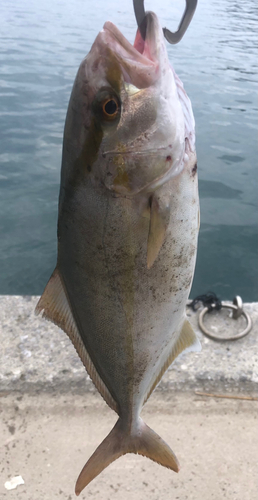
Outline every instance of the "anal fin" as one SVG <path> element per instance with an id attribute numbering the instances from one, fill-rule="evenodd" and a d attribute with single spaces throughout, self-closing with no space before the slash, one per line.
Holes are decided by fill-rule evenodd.
<path id="1" fill-rule="evenodd" d="M 197 352 L 201 350 L 201 345 L 191 325 L 187 319 L 185 319 L 180 334 L 171 351 L 169 355 L 155 379 L 151 383 L 144 399 L 144 403 L 146 402 L 153 391 L 157 385 L 168 368 L 179 355 L 184 352 Z"/>
<path id="2" fill-rule="evenodd" d="M 74 319 L 72 311 L 62 278 L 58 269 L 56 268 L 51 276 L 41 297 L 36 307 L 35 311 L 36 315 L 43 311 L 43 317 L 51 321 L 63 330 L 68 335 L 74 346 L 89 375 L 97 389 L 110 407 L 118 412 L 117 404 L 111 395 L 109 391 L 97 372 L 93 363 L 88 353 L 80 335 L 78 328 Z"/>

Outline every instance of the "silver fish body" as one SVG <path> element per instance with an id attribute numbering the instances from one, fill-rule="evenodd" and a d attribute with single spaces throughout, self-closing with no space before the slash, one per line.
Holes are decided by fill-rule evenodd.
<path id="1" fill-rule="evenodd" d="M 86 59 L 82 62 L 76 78 L 69 105 L 65 128 L 59 205 L 57 266 L 37 306 L 37 311 L 60 326 L 69 336 L 97 388 L 106 401 L 120 416 L 117 424 L 86 464 L 77 481 L 76 490 L 77 494 L 112 461 L 127 452 L 139 453 L 177 471 L 178 462 L 171 449 L 140 418 L 141 408 L 174 358 L 184 350 L 199 350 L 199 344 L 185 316 L 185 307 L 192 281 L 196 257 L 199 214 L 196 156 L 194 142 L 194 121 L 190 102 L 179 79 L 169 65 L 161 29 L 155 14 L 148 13 L 146 42 L 138 34 L 133 48 L 111 23 L 106 23 Z"/>

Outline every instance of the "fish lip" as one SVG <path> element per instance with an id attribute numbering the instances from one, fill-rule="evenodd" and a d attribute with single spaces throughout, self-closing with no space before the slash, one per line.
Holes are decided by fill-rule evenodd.
<path id="1" fill-rule="evenodd" d="M 147 13 L 147 21 L 146 38 L 144 42 L 138 29 L 137 31 L 134 44 L 131 44 L 114 24 L 108 20 L 104 25 L 102 30 L 97 37 L 91 49 L 92 54 L 96 53 L 97 57 L 101 60 L 104 67 L 110 68 L 110 75 L 112 78 L 112 65 L 114 69 L 115 60 L 119 65 L 125 83 L 133 84 L 136 88 L 141 89 L 156 85 L 161 76 L 165 66 L 169 65 L 165 47 L 165 43 L 162 29 L 157 17 L 154 13 Z"/>
<path id="2" fill-rule="evenodd" d="M 159 23 L 157 15 L 149 10 L 146 14 L 146 38 L 143 40 L 139 29 L 137 29 L 134 44 L 132 45 L 112 22 L 108 21 L 103 25 L 103 32 L 105 32 L 112 36 L 115 40 L 135 58 L 135 60 L 146 64 L 147 60 L 149 65 L 151 61 L 156 64 L 159 60 L 161 44 L 164 44 L 164 38 L 162 29 Z"/>
<path id="3" fill-rule="evenodd" d="M 149 59 L 143 56 L 125 37 L 120 31 L 112 22 L 108 21 L 104 24 L 103 28 L 103 32 L 108 35 L 112 37 L 123 49 L 127 50 L 128 53 L 133 56 L 135 60 L 146 64 L 147 62 L 149 65 Z"/>

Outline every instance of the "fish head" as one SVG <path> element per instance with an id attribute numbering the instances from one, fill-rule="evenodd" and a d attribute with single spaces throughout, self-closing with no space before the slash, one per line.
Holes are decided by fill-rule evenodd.
<path id="1" fill-rule="evenodd" d="M 82 183 L 90 174 L 92 181 L 99 185 L 104 186 L 115 195 L 131 197 L 142 191 L 150 192 L 172 177 L 178 174 L 183 169 L 185 158 L 185 118 L 183 108 L 179 97 L 176 76 L 169 62 L 163 32 L 156 15 L 149 11 L 146 16 L 146 37 L 144 41 L 138 29 L 133 46 L 111 22 L 106 22 L 102 30 L 98 35 L 87 57 L 83 60 L 77 75 L 69 104 L 64 137 L 66 149 L 63 153 L 63 176 L 68 168 L 75 170 L 69 174 L 70 180 L 76 176 Z"/>

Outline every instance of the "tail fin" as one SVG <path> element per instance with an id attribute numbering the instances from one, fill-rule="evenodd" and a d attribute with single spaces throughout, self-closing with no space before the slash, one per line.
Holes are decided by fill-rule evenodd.
<path id="1" fill-rule="evenodd" d="M 162 465 L 177 472 L 179 471 L 179 464 L 176 457 L 170 448 L 159 436 L 140 419 L 137 421 L 137 430 L 132 434 L 125 427 L 121 419 L 119 419 L 110 433 L 98 447 L 83 468 L 76 482 L 75 492 L 78 496 L 86 486 L 111 463 L 121 456 L 127 453 L 133 453 L 145 456 Z"/>

